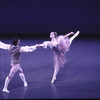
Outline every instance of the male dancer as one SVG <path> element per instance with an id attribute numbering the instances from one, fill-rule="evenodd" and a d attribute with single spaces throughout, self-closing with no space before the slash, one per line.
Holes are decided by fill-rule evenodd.
<path id="1" fill-rule="evenodd" d="M 11 66 L 12 66 L 8 76 L 6 77 L 4 87 L 2 91 L 8 93 L 10 92 L 7 88 L 10 81 L 17 71 L 19 71 L 19 75 L 22 80 L 24 84 L 24 87 L 27 87 L 28 85 L 26 81 L 25 76 L 21 67 L 20 67 L 21 53 L 22 52 L 30 52 L 34 51 L 37 47 L 37 45 L 31 46 L 20 46 L 22 47 L 19 46 L 20 42 L 20 39 L 18 37 L 14 37 L 11 42 L 13 44 L 9 45 L 11 44 L 6 44 L 0 41 L 0 47 L 1 49 L 5 49 L 9 50 L 9 51 L 11 55 Z"/>

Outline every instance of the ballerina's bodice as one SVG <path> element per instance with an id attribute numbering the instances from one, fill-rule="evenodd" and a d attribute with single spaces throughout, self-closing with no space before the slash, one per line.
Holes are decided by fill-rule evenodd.
<path id="1" fill-rule="evenodd" d="M 57 40 L 56 39 L 52 41 L 51 40 L 52 48 L 55 52 L 59 52 L 59 45 Z"/>

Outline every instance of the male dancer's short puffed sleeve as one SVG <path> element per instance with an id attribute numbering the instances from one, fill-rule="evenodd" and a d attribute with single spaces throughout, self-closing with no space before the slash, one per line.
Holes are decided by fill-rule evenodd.
<path id="1" fill-rule="evenodd" d="M 31 52 L 35 50 L 36 50 L 36 45 L 32 46 L 21 46 L 20 52 Z"/>
<path id="2" fill-rule="evenodd" d="M 6 44 L 0 41 L 0 48 L 3 49 L 9 50 L 9 49 L 11 45 L 10 44 Z"/>

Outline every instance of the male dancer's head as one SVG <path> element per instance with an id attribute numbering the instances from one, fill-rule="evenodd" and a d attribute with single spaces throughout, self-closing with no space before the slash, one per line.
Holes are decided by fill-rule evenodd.
<path id="1" fill-rule="evenodd" d="M 20 40 L 19 37 L 15 36 L 15 38 L 14 36 L 11 42 L 13 46 L 14 44 L 15 46 L 19 44 L 20 44 Z"/>

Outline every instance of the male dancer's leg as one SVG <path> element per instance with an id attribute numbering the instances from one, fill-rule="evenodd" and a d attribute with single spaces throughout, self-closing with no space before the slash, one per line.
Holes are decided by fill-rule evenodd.
<path id="1" fill-rule="evenodd" d="M 8 89 L 8 85 L 10 81 L 17 71 L 19 69 L 15 66 L 12 66 L 11 70 L 10 71 L 8 76 L 6 77 L 4 87 L 2 91 L 8 93 L 11 91 L 8 91 L 7 87 Z"/>
<path id="2" fill-rule="evenodd" d="M 19 75 L 24 84 L 24 87 L 27 87 L 28 85 L 26 81 L 25 76 L 21 67 L 19 65 L 18 69 L 19 71 Z"/>

